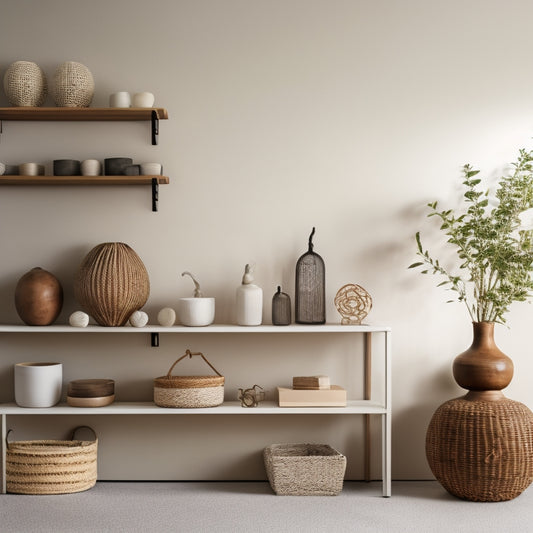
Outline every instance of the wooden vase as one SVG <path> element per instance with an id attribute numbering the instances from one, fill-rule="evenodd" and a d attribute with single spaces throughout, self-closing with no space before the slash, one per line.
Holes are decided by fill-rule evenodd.
<path id="1" fill-rule="evenodd" d="M 22 320 L 28 325 L 33 326 L 44 326 L 52 324 L 57 318 L 61 311 L 63 303 L 63 290 L 61 285 L 57 278 L 49 272 L 37 266 L 25 274 L 19 280 L 15 289 L 15 305 L 17 312 Z"/>
<path id="2" fill-rule="evenodd" d="M 141 309 L 148 299 L 150 285 L 147 271 L 142 261 L 132 248 L 123 243 L 111 242 L 98 245 L 90 251 L 81 264 L 76 275 L 74 283 L 74 290 L 75 296 L 84 311 L 94 318 L 100 326 L 124 326 L 133 312 Z"/>

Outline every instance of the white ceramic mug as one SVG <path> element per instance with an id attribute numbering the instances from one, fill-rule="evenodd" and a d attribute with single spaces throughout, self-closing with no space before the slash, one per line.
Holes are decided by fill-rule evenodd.
<path id="1" fill-rule="evenodd" d="M 93 159 L 88 159 L 81 162 L 81 174 L 84 176 L 99 176 L 101 173 L 101 164 L 99 160 Z"/>
<path id="2" fill-rule="evenodd" d="M 141 163 L 140 167 L 141 175 L 146 175 L 144 176 L 153 175 L 160 175 L 162 171 L 162 165 L 159 163 Z"/>
<path id="3" fill-rule="evenodd" d="M 44 174 L 44 166 L 36 163 L 23 163 L 18 166 L 19 170 L 19 175 L 35 176 Z"/>
<path id="4" fill-rule="evenodd" d="M 42 363 L 36 362 L 19 363 L 14 365 L 14 374 L 15 402 L 21 407 L 31 407 L 42 408 L 51 407 L 60 401 L 62 389 L 62 364 L 58 363 L 46 362 Z"/>
<path id="5" fill-rule="evenodd" d="M 149 92 L 140 92 L 134 94 L 132 100 L 132 107 L 149 108 L 153 107 L 155 100 L 155 98 L 153 94 Z"/>
<path id="6" fill-rule="evenodd" d="M 111 94 L 109 100 L 110 107 L 121 108 L 129 108 L 131 105 L 131 97 L 129 92 L 122 91 Z"/>
<path id="7" fill-rule="evenodd" d="M 6 169 L 6 165 L 2 163 L 0 163 L 0 175 L 3 175 L 4 174 Z"/>
<path id="8" fill-rule="evenodd" d="M 178 312 L 180 324 L 187 326 L 208 326 L 213 322 L 215 315 L 215 298 L 203 297 L 192 297 L 190 298 L 180 298 L 178 302 Z"/>

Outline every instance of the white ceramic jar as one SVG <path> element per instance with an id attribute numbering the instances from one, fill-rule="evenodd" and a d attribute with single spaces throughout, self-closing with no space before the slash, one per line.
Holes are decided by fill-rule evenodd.
<path id="1" fill-rule="evenodd" d="M 153 94 L 149 92 L 140 92 L 134 94 L 132 98 L 132 107 L 145 108 L 150 108 L 154 106 L 155 98 Z"/>
<path id="2" fill-rule="evenodd" d="M 178 310 L 179 320 L 182 325 L 189 326 L 206 326 L 213 323 L 215 315 L 215 298 L 205 297 L 193 297 L 189 298 L 180 298 L 178 302 Z"/>
<path id="3" fill-rule="evenodd" d="M 14 377 L 15 401 L 20 407 L 37 408 L 42 408 L 51 407 L 60 401 L 62 389 L 62 364 L 50 362 L 26 362 L 14 364 Z"/>
<path id="4" fill-rule="evenodd" d="M 149 176 L 150 175 L 160 175 L 162 171 L 162 165 L 159 163 L 141 163 L 140 165 L 140 169 L 141 175 Z"/>
<path id="5" fill-rule="evenodd" d="M 263 292 L 261 288 L 253 283 L 254 279 L 252 273 L 252 269 L 250 265 L 246 265 L 242 283 L 236 290 L 236 320 L 238 325 L 243 326 L 257 326 L 262 324 Z"/>
<path id="6" fill-rule="evenodd" d="M 93 159 L 82 160 L 80 167 L 81 169 L 81 174 L 84 176 L 98 176 L 101 174 L 102 166 L 99 160 Z"/>
<path id="7" fill-rule="evenodd" d="M 110 107 L 119 108 L 129 108 L 131 105 L 131 97 L 129 92 L 123 91 L 119 91 L 121 92 L 112 93 L 109 98 Z"/>

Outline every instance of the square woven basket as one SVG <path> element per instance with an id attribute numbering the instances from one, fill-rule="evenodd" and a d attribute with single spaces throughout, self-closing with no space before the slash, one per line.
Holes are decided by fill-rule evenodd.
<path id="1" fill-rule="evenodd" d="M 344 476 L 346 468 L 346 457 L 328 445 L 322 444 L 273 444 L 264 449 L 264 460 L 268 479 L 272 488 L 277 495 L 337 495 L 342 491 Z"/>

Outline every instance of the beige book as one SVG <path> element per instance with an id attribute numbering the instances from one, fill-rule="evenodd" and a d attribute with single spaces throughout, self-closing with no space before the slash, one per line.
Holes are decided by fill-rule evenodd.
<path id="1" fill-rule="evenodd" d="M 330 389 L 330 380 L 329 376 L 323 375 L 318 375 L 316 376 L 301 376 L 293 377 L 293 389 L 300 390 L 315 390 Z"/>
<path id="2" fill-rule="evenodd" d="M 279 399 L 279 407 L 343 407 L 347 405 L 347 397 L 346 390 L 337 385 L 331 385 L 330 389 L 318 390 L 296 390 L 282 387 L 278 387 Z"/>

